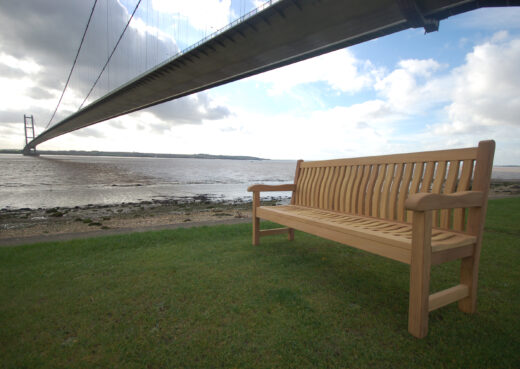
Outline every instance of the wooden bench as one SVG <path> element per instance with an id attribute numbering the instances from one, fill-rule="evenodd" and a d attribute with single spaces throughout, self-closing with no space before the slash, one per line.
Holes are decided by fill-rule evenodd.
<path id="1" fill-rule="evenodd" d="M 474 313 L 476 308 L 478 270 L 482 238 L 495 145 L 495 141 L 483 141 L 475 148 L 460 149 L 323 161 L 297 162 L 294 183 L 283 185 L 253 185 L 247 189 L 253 193 L 253 245 L 259 245 L 259 236 L 288 233 L 289 240 L 294 240 L 294 229 L 299 230 L 405 263 L 410 264 L 409 310 L 408 329 L 411 334 L 419 338 L 427 336 L 429 312 L 456 301 L 463 312 Z M 442 291 L 430 294 L 430 266 L 461 258 L 460 284 Z M 292 191 L 291 205 L 273 206 L 260 206 L 261 191 Z M 260 219 L 268 220 L 288 227 L 260 231 Z"/>

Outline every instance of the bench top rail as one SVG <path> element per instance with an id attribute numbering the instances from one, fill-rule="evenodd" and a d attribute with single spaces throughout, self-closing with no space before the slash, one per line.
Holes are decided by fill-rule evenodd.
<path id="1" fill-rule="evenodd" d="M 354 158 L 313 161 L 302 161 L 300 165 L 303 168 L 319 167 L 342 166 L 357 165 L 397 163 L 422 162 L 434 161 L 461 160 L 476 159 L 478 148 L 467 148 L 463 149 L 458 149 L 431 151 L 419 152 L 414 153 L 396 154 L 377 156 L 373 156 Z"/>
<path id="2" fill-rule="evenodd" d="M 424 192 L 442 194 L 467 191 L 471 189 L 476 170 L 479 148 L 460 149 L 346 159 L 339 159 L 323 161 L 299 162 L 295 179 L 296 187 L 291 204 L 349 214 L 360 215 L 411 223 L 412 212 L 405 209 L 405 201 L 412 194 Z M 467 227 L 467 211 L 463 208 L 434 211 L 433 226 L 458 231 L 465 231 Z M 494 146 L 494 141 L 483 141 L 483 147 Z M 492 156 L 494 150 L 488 150 Z"/>

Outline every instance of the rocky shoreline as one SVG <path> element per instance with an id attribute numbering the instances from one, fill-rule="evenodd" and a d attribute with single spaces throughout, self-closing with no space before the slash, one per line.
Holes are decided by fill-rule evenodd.
<path id="1" fill-rule="evenodd" d="M 0 210 L 0 239 L 69 233 L 79 233 L 113 229 L 132 228 L 182 223 L 215 221 L 226 219 L 251 218 L 251 202 L 243 199 L 238 199 L 233 201 L 217 200 L 212 200 L 204 194 L 187 198 L 146 201 L 108 205 L 97 205 L 91 204 L 84 206 L 29 209 L 30 208 L 14 209 L 5 208 Z M 270 197 L 265 200 L 271 203 L 280 203 L 288 200 L 281 197 Z"/>
<path id="2" fill-rule="evenodd" d="M 26 208 L 18 209 L 5 208 L 0 210 L 0 239 L 71 233 L 80 233 L 116 229 L 124 229 L 184 223 L 210 222 L 228 219 L 251 218 L 251 201 L 244 199 L 238 199 L 233 201 L 215 200 L 205 195 L 199 195 L 193 197 L 125 203 L 109 205 L 97 205 L 91 204 L 84 206 L 30 209 Z M 490 198 L 501 198 L 513 196 L 520 196 L 520 182 L 516 181 L 498 180 L 492 182 L 490 194 Z M 272 204 L 288 202 L 288 198 L 276 197 L 267 197 L 262 202 Z"/>

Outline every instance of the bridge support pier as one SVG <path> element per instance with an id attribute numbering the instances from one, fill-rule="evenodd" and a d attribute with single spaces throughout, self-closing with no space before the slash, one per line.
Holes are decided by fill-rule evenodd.
<path id="1" fill-rule="evenodd" d="M 35 133 L 34 124 L 34 120 L 33 115 L 25 115 L 24 113 L 24 122 L 25 140 L 25 144 L 26 144 L 23 150 L 22 149 L 22 154 L 26 156 L 36 156 L 40 155 L 36 152 L 36 147 L 29 147 L 28 144 L 31 141 L 36 137 Z"/>

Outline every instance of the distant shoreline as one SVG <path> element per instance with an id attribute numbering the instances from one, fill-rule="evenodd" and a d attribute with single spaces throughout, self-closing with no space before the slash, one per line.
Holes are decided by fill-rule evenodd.
<path id="1" fill-rule="evenodd" d="M 251 156 L 216 155 L 206 154 L 170 154 L 150 153 L 128 152 L 116 152 L 94 151 L 87 151 L 75 150 L 63 151 L 41 150 L 37 150 L 37 154 L 42 155 L 54 155 L 77 156 L 94 156 L 123 157 L 135 157 L 158 158 L 177 158 L 212 159 L 241 160 L 270 160 Z M 22 154 L 22 150 L 0 149 L 0 154 Z"/>

